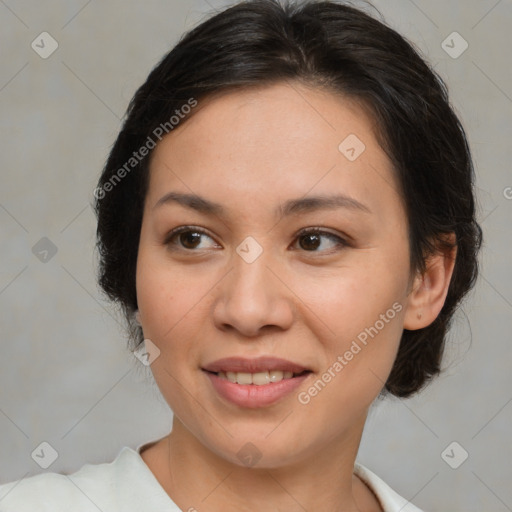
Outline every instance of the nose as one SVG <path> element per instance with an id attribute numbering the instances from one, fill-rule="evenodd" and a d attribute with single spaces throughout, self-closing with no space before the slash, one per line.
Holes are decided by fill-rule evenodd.
<path id="1" fill-rule="evenodd" d="M 264 251 L 254 262 L 249 263 L 235 253 L 233 259 L 233 268 L 218 285 L 218 296 L 215 301 L 213 314 L 215 326 L 224 331 L 234 330 L 244 337 L 260 337 L 263 331 L 279 331 L 289 329 L 293 322 L 295 310 L 293 300 L 293 294 L 286 282 L 283 271 L 270 256 L 269 252 Z"/>

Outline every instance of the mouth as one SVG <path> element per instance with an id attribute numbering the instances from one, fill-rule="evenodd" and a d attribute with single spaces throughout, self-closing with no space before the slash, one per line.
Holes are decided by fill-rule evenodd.
<path id="1" fill-rule="evenodd" d="M 222 371 L 215 372 L 203 369 L 203 373 L 208 379 L 214 391 L 222 399 L 238 407 L 252 409 L 270 406 L 282 400 L 291 395 L 309 378 L 313 371 L 307 370 L 297 372 L 274 370 L 254 373 Z"/>
<path id="2" fill-rule="evenodd" d="M 254 373 L 226 371 L 219 371 L 215 372 L 202 369 L 206 372 L 215 375 L 221 379 L 227 380 L 232 383 L 242 385 L 250 385 L 263 386 L 268 384 L 281 382 L 281 381 L 303 376 L 312 372 L 306 369 L 302 371 L 296 372 L 281 370 L 268 370 Z"/>
<path id="3" fill-rule="evenodd" d="M 208 379 L 214 391 L 224 400 L 239 407 L 250 408 L 266 407 L 276 403 L 290 395 L 301 386 L 314 371 L 294 362 L 273 356 L 268 355 L 255 358 L 235 357 L 221 358 L 200 368 Z"/>

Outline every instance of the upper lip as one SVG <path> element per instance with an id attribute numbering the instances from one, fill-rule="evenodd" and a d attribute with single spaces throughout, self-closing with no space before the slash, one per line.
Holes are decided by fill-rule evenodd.
<path id="1" fill-rule="evenodd" d="M 231 357 L 219 359 L 206 365 L 201 369 L 212 372 L 237 372 L 256 373 L 275 370 L 288 371 L 295 373 L 300 373 L 307 369 L 306 367 L 285 359 L 269 356 L 264 356 L 250 359 L 241 357 Z"/>

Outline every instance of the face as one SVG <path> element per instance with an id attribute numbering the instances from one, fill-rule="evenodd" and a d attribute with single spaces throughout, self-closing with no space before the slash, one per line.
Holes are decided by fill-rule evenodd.
<path id="1" fill-rule="evenodd" d="M 354 101 L 299 85 L 281 84 L 230 93 L 200 103 L 191 117 L 161 140 L 153 152 L 139 246 L 136 281 L 138 306 L 145 337 L 161 350 L 151 366 L 156 381 L 175 417 L 202 446 L 224 459 L 242 465 L 240 450 L 255 451 L 261 459 L 258 466 L 279 467 L 347 444 L 360 434 L 369 406 L 381 390 L 391 370 L 398 349 L 407 303 L 410 270 L 406 215 L 390 161 L 377 142 L 373 129 L 374 123 Z M 308 370 L 303 376 L 282 379 L 278 372 L 269 373 L 270 383 L 263 386 L 229 382 L 204 370 L 219 359 L 233 357 L 252 360 L 263 356 L 280 358 Z M 198 195 L 204 201 L 187 201 L 179 194 Z M 267 378 L 264 370 L 256 368 L 261 375 L 252 379 Z M 234 374 L 238 383 L 249 377 Z"/>

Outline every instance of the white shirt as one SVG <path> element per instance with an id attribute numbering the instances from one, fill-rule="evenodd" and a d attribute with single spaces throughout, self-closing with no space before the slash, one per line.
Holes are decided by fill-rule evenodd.
<path id="1" fill-rule="evenodd" d="M 184 511 L 178 508 L 160 484 L 140 455 L 140 450 L 150 443 L 144 443 L 135 450 L 129 447 L 123 447 L 113 462 L 98 464 L 86 464 L 79 470 L 68 475 L 47 472 L 11 482 L 0 486 L 0 512 L 184 512 L 194 512 L 194 505 L 198 512 L 202 508 L 200 499 Z M 362 479 L 375 494 L 385 512 L 422 512 L 418 508 L 399 495 L 382 480 L 367 468 L 356 462 L 353 472 Z"/>

